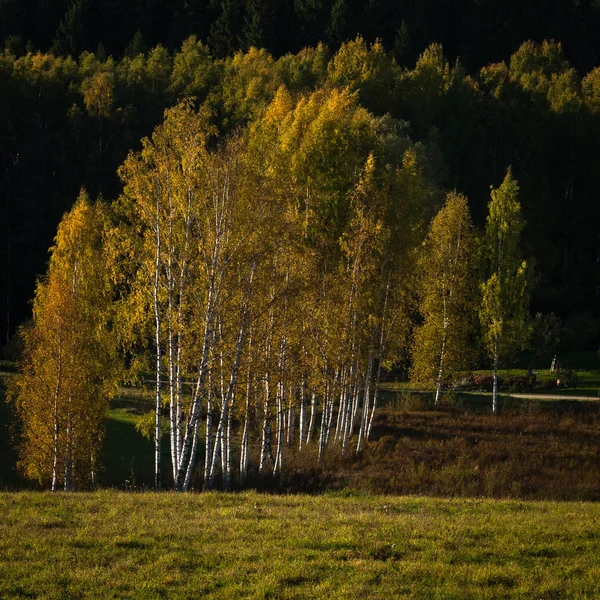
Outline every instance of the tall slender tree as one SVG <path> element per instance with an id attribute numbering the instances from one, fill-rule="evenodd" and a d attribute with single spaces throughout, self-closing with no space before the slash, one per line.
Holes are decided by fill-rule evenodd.
<path id="1" fill-rule="evenodd" d="M 528 309 L 530 270 L 527 263 L 522 257 L 520 246 L 520 237 L 524 224 L 518 199 L 519 187 L 509 168 L 501 187 L 492 190 L 485 232 L 484 249 L 487 256 L 488 276 L 482 287 L 482 302 L 480 310 L 480 317 L 486 350 L 493 364 L 493 399 L 492 410 L 495 415 L 498 411 L 498 368 L 501 360 L 525 343 L 528 335 Z"/>
<path id="2" fill-rule="evenodd" d="M 20 450 L 20 466 L 26 476 L 56 490 L 62 486 L 66 491 L 95 482 L 102 435 L 102 426 L 116 379 L 113 338 L 109 328 L 112 292 L 104 265 L 102 240 L 106 222 L 106 208 L 100 203 L 92 204 L 83 191 L 73 209 L 65 215 L 59 226 L 46 277 L 38 283 L 34 304 L 34 317 L 32 327 L 23 329 L 25 347 L 21 372 L 15 380 L 13 391 L 18 414 L 23 424 L 23 440 Z"/>
<path id="3" fill-rule="evenodd" d="M 440 401 L 443 383 L 458 371 L 468 368 L 468 362 L 472 340 L 470 335 L 476 310 L 475 238 L 466 197 L 455 193 L 449 193 L 445 204 L 432 222 L 419 259 L 420 311 L 424 321 L 416 330 L 413 343 L 413 354 L 412 379 L 436 384 L 435 404 Z"/>

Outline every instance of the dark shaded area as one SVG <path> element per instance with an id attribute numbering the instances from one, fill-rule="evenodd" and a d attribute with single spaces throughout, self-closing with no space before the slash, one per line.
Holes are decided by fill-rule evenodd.
<path id="1" fill-rule="evenodd" d="M 0 489 L 6 489 L 22 487 L 24 483 L 17 473 L 16 467 L 17 459 L 17 453 L 15 448 L 16 436 L 18 432 L 15 429 L 17 424 L 12 407 L 6 400 L 6 393 L 4 377 L 0 377 Z"/>
<path id="2" fill-rule="evenodd" d="M 111 418 L 107 420 L 102 454 L 100 459 L 101 463 L 101 468 L 98 479 L 99 484 L 104 487 L 111 487 L 130 490 L 139 489 L 152 489 L 154 467 L 153 463 L 154 449 L 153 443 L 136 431 L 134 423 L 119 419 Z"/>
<path id="3" fill-rule="evenodd" d="M 100 470 L 97 483 L 102 487 L 109 487 L 126 490 L 152 490 L 154 486 L 154 442 L 136 429 L 136 420 L 143 415 L 153 416 L 152 409 L 152 401 L 143 396 L 125 393 L 111 402 L 111 416 L 106 420 L 103 447 L 100 457 Z M 163 486 L 168 489 L 172 482 L 169 471 L 170 460 L 169 445 L 169 435 L 164 434 L 161 447 L 163 471 L 162 476 Z"/>
<path id="4" fill-rule="evenodd" d="M 421 50 L 433 42 L 443 43 L 452 62 L 460 55 L 462 62 L 472 69 L 506 58 L 524 40 L 556 39 L 563 42 L 572 61 L 578 68 L 587 69 L 599 62 L 600 54 L 600 7 L 595 0 L 559 0 L 549 3 L 542 0 L 481 1 L 477 0 L 303 0 L 142 0 L 135 2 L 112 0 L 4 0 L 0 5 L 0 43 L 17 53 L 31 49 L 78 56 L 83 51 L 100 51 L 119 57 L 142 47 L 151 47 L 160 43 L 172 50 L 178 47 L 183 39 L 193 34 L 208 43 L 215 55 L 224 56 L 253 45 L 279 55 L 324 41 L 333 47 L 360 34 L 368 40 L 380 38 L 388 49 L 395 51 L 400 62 L 410 64 Z"/>

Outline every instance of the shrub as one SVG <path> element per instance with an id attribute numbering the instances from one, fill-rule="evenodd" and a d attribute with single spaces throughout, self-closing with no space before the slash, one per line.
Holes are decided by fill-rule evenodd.
<path id="1" fill-rule="evenodd" d="M 560 378 L 561 384 L 568 388 L 572 388 L 576 389 L 578 384 L 578 377 L 576 371 L 570 368 L 568 368 L 563 370 L 560 374 Z"/>
<path id="2" fill-rule="evenodd" d="M 485 391 L 492 391 L 493 387 L 493 375 L 488 374 L 486 375 L 476 375 L 474 378 L 474 384 L 475 388 Z M 504 382 L 502 378 L 498 376 L 498 387 L 503 386 Z"/>
<path id="3" fill-rule="evenodd" d="M 427 409 L 427 402 L 421 394 L 402 394 L 399 399 L 398 405 L 400 410 L 404 412 L 420 412 Z"/>
<path id="4" fill-rule="evenodd" d="M 515 391 L 524 391 L 531 388 L 528 376 L 516 376 L 509 378 L 508 382 L 508 386 Z"/>

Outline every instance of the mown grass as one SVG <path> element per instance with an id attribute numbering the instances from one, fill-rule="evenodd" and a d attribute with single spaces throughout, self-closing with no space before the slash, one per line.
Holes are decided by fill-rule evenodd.
<path id="1" fill-rule="evenodd" d="M 549 396 L 558 395 L 588 396 L 596 399 L 600 398 L 600 361 L 597 352 L 588 352 L 571 353 L 559 356 L 561 368 L 559 373 L 550 372 L 552 356 L 544 356 L 538 359 L 534 368 L 536 375 L 536 384 L 530 389 L 517 389 L 509 383 L 512 379 L 527 378 L 529 372 L 530 354 L 521 355 L 516 362 L 509 367 L 500 369 L 498 374 L 501 382 L 501 390 L 507 393 L 526 392 Z M 412 393 L 419 391 L 429 391 L 426 386 L 408 381 L 390 381 L 383 383 L 381 387 L 389 393 L 395 392 Z M 464 373 L 465 377 L 472 375 L 476 377 L 492 376 L 490 370 L 480 369 L 469 373 Z M 565 377 L 567 370 L 571 372 L 573 376 Z M 556 385 L 557 379 L 561 379 L 561 387 Z"/>
<path id="2" fill-rule="evenodd" d="M 0 597 L 5 598 L 387 598 L 591 598 L 600 596 L 600 505 L 580 503 L 531 503 L 514 501 L 454 500 L 366 496 L 267 496 L 254 493 L 232 494 L 127 494 L 107 491 L 88 494 L 0 493 Z"/>

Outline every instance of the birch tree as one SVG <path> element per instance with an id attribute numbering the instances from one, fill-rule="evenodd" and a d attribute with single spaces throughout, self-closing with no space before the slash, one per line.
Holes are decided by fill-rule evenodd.
<path id="1" fill-rule="evenodd" d="M 488 264 L 488 278 L 482 285 L 482 301 L 479 313 L 486 351 L 492 361 L 493 369 L 493 414 L 497 414 L 498 372 L 500 361 L 525 343 L 528 335 L 528 312 L 530 268 L 523 258 L 519 246 L 521 232 L 524 225 L 518 200 L 519 186 L 509 169 L 501 186 L 497 189 L 492 189 L 486 224 L 484 243 Z"/>
<path id="2" fill-rule="evenodd" d="M 95 484 L 102 438 L 102 425 L 107 413 L 110 396 L 115 392 L 116 370 L 113 337 L 109 327 L 112 290 L 104 267 L 105 261 L 102 248 L 103 233 L 107 223 L 105 207 L 101 203 L 92 204 L 83 190 L 72 210 L 63 217 L 58 229 L 46 276 L 38 282 L 35 294 L 32 326 L 23 328 L 25 348 L 20 373 L 15 380 L 13 390 L 17 412 L 24 426 L 19 465 L 26 477 L 33 479 L 55 491 L 61 487 L 66 491 Z"/>
<path id="3" fill-rule="evenodd" d="M 421 231 L 416 214 L 428 214 L 428 186 L 424 184 L 418 152 L 402 134 L 401 126 L 388 118 L 377 119 L 358 105 L 356 94 L 338 90 L 321 91 L 294 99 L 282 86 L 267 109 L 245 130 L 215 141 L 208 113 L 185 102 L 167 112 L 165 121 L 143 145 L 143 152 L 131 154 L 120 171 L 126 187 L 118 207 L 124 221 L 120 255 L 133 255 L 130 283 L 125 285 L 124 303 L 132 317 L 124 329 L 142 331 L 154 355 L 156 488 L 160 482 L 160 441 L 167 411 L 173 488 L 184 491 L 194 485 L 201 419 L 205 413 L 204 487 L 234 484 L 234 440 L 239 439 L 239 480 L 247 480 L 254 418 L 258 429 L 256 467 L 262 477 L 281 474 L 289 447 L 314 448 L 319 460 L 333 443 L 346 453 L 358 428 L 358 451 L 368 436 L 374 418 L 381 365 L 393 339 L 403 339 L 403 281 L 410 250 Z"/>
<path id="4" fill-rule="evenodd" d="M 435 405 L 441 400 L 443 384 L 459 371 L 468 368 L 472 340 L 471 336 L 473 319 L 476 313 L 476 284 L 475 239 L 466 197 L 455 193 L 449 193 L 445 204 L 432 222 L 426 239 L 423 244 L 419 261 L 420 277 L 420 312 L 424 321 L 417 329 L 414 335 L 411 379 L 435 384 Z"/>
<path id="5" fill-rule="evenodd" d="M 129 246 L 138 257 L 137 277 L 129 291 L 129 300 L 142 312 L 151 307 L 154 315 L 153 336 L 156 371 L 155 388 L 155 487 L 159 490 L 163 403 L 168 405 L 172 483 L 177 490 L 188 490 L 192 484 L 195 472 L 202 407 L 206 404 L 205 486 L 212 486 L 221 460 L 224 481 L 228 481 L 231 452 L 229 431 L 233 404 L 250 327 L 255 278 L 270 237 L 261 238 L 268 230 L 266 223 L 276 208 L 263 182 L 257 179 L 247 158 L 243 136 L 234 134 L 213 149 L 206 146 L 212 132 L 206 112 L 194 110 L 190 102 L 185 102 L 167 112 L 165 121 L 144 144 L 143 152 L 131 155 L 120 170 L 126 187 L 119 208 L 132 225 L 126 233 L 132 240 Z"/>

